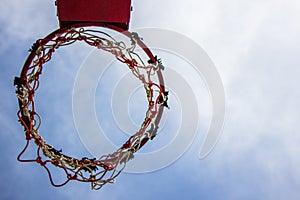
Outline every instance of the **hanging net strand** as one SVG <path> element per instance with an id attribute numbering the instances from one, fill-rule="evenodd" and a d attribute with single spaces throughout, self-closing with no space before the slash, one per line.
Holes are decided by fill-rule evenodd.
<path id="1" fill-rule="evenodd" d="M 145 64 L 139 55 L 134 51 L 139 43 L 141 38 L 135 33 L 130 36 L 131 44 L 128 48 L 125 43 L 117 41 L 112 37 L 106 33 L 96 30 L 86 30 L 82 28 L 72 28 L 60 33 L 56 33 L 53 37 L 48 37 L 39 40 L 31 47 L 29 56 L 24 66 L 20 77 L 15 78 L 14 83 L 19 104 L 19 110 L 17 114 L 19 120 L 24 129 L 26 141 L 26 145 L 17 158 L 21 162 L 35 162 L 41 165 L 48 173 L 51 184 L 57 187 L 65 185 L 72 180 L 76 180 L 82 182 L 90 182 L 93 189 L 99 189 L 107 183 L 113 183 L 115 179 L 125 167 L 127 162 L 134 157 L 134 153 L 138 151 L 149 139 L 153 139 L 156 135 L 159 121 L 162 113 L 163 107 L 167 106 L 168 92 L 165 91 L 160 72 L 163 68 L 161 61 L 155 57 L 151 59 Z M 147 95 L 148 107 L 144 120 L 139 130 L 128 139 L 121 147 L 111 154 L 104 155 L 98 158 L 89 158 L 85 157 L 80 159 L 71 157 L 62 153 L 62 151 L 56 149 L 45 141 L 39 133 L 39 129 L 41 125 L 41 118 L 37 112 L 35 107 L 34 98 L 35 93 L 39 86 L 39 78 L 42 73 L 45 64 L 51 59 L 53 54 L 58 48 L 72 44 L 77 41 L 82 41 L 89 45 L 108 52 L 114 55 L 116 59 L 122 63 L 126 64 L 134 76 L 139 79 L 144 86 Z M 60 168 L 66 175 L 66 180 L 59 184 L 54 182 L 49 166 L 50 165 Z M 28 148 L 31 141 L 37 146 L 37 154 L 35 159 L 23 159 L 22 156 Z M 155 82 L 155 76 L 159 76 L 158 83 Z"/>

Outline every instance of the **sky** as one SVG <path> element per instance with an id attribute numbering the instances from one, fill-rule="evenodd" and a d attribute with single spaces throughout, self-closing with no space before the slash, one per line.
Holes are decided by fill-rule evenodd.
<path id="1" fill-rule="evenodd" d="M 299 155 L 300 129 L 298 121 L 300 117 L 300 93 L 298 88 L 300 69 L 300 23 L 300 1 L 294 0 L 236 1 L 206 0 L 164 1 L 133 1 L 133 10 L 131 14 L 130 30 L 147 27 L 171 30 L 186 36 L 202 47 L 214 63 L 223 82 L 226 99 L 226 116 L 221 137 L 212 152 L 203 159 L 199 159 L 199 150 L 203 141 L 203 136 L 208 126 L 207 122 L 199 123 L 199 132 L 189 149 L 175 162 L 159 170 L 147 173 L 122 173 L 113 184 L 105 185 L 100 191 L 92 191 L 89 185 L 76 182 L 72 182 L 61 188 L 52 187 L 44 170 L 35 163 L 18 163 L 16 157 L 25 144 L 23 129 L 18 122 L 16 114 L 18 107 L 13 84 L 14 77 L 18 75 L 28 55 L 28 50 L 34 42 L 58 28 L 56 9 L 52 0 L 43 1 L 35 0 L 3 0 L 0 9 L 0 57 L 1 61 L 0 86 L 0 151 L 2 155 L 0 170 L 1 187 L 0 198 L 17 200 L 24 199 L 115 199 L 207 199 L 211 200 L 228 199 L 262 199 L 266 200 L 299 199 L 300 175 L 300 159 Z M 49 143 L 63 147 L 64 152 L 77 155 L 89 154 L 76 131 L 72 111 L 72 93 L 77 74 L 80 66 L 90 53 L 90 48 L 77 44 L 68 49 L 59 49 L 51 62 L 56 65 L 47 67 L 41 77 L 41 85 L 35 100 L 43 121 L 40 132 Z M 167 143 L 172 137 L 172 131 L 163 130 L 168 134 L 160 140 Z M 168 123 L 172 125 L 172 110 L 166 116 Z M 197 90 L 200 86 L 192 84 L 193 90 Z M 96 94 L 101 96 L 101 86 Z M 172 106 L 177 108 L 176 99 Z M 154 142 L 160 144 L 158 137 Z M 175 123 L 169 129 L 176 128 Z M 34 154 L 29 151 L 27 156 Z"/>

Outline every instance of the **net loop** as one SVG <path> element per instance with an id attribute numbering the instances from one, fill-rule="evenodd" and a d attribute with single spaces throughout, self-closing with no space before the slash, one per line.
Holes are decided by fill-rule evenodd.
<path id="1" fill-rule="evenodd" d="M 133 158 L 135 153 L 150 139 L 152 139 L 156 136 L 161 113 L 162 107 L 167 106 L 167 98 L 168 94 L 161 83 L 155 83 L 155 79 L 162 67 L 161 61 L 156 57 L 145 64 L 139 55 L 134 51 L 141 39 L 136 32 L 130 35 L 131 45 L 127 46 L 123 41 L 118 41 L 106 33 L 101 31 L 81 28 L 72 28 L 56 34 L 52 37 L 37 40 L 29 50 L 31 53 L 24 66 L 20 77 L 16 77 L 14 81 L 16 88 L 16 93 L 19 103 L 19 110 L 17 114 L 19 121 L 24 128 L 26 143 L 25 147 L 18 156 L 18 160 L 22 162 L 35 162 L 41 165 L 47 172 L 52 185 L 58 187 L 65 185 L 71 180 L 91 183 L 92 189 L 99 189 L 107 183 L 113 183 L 115 179 L 125 167 L 127 162 Z M 49 144 L 47 144 L 39 133 L 39 129 L 42 122 L 41 118 L 35 108 L 34 97 L 36 90 L 40 87 L 39 78 L 42 73 L 44 66 L 52 57 L 55 50 L 63 46 L 69 45 L 77 41 L 81 41 L 93 47 L 109 52 L 114 55 L 116 59 L 125 64 L 131 70 L 132 74 L 140 80 L 144 86 L 146 92 L 148 103 L 148 108 L 143 122 L 139 130 L 133 135 L 118 149 L 115 152 L 95 158 L 89 158 L 85 157 L 80 159 L 74 158 L 63 154 L 62 150 L 58 150 Z M 54 182 L 52 176 L 48 163 L 61 169 L 66 175 L 66 180 L 59 184 Z M 22 159 L 23 154 L 28 148 L 31 141 L 37 146 L 37 154 L 35 159 Z"/>

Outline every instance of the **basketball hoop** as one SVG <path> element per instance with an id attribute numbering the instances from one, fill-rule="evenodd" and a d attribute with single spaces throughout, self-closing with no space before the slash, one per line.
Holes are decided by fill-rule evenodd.
<path id="1" fill-rule="evenodd" d="M 21 124 L 24 128 L 26 139 L 26 144 L 24 148 L 17 157 L 20 162 L 35 162 L 41 165 L 47 172 L 52 185 L 58 187 L 62 186 L 73 180 L 91 183 L 92 189 L 99 189 L 107 183 L 113 183 L 115 179 L 125 167 L 127 162 L 133 158 L 134 153 L 138 151 L 144 144 L 155 137 L 164 107 L 167 107 L 168 92 L 165 90 L 163 77 L 161 72 L 164 68 L 160 60 L 155 56 L 151 52 L 141 40 L 137 33 L 131 33 L 127 30 L 129 21 L 129 17 L 122 21 L 124 16 L 113 20 L 105 20 L 107 13 L 102 17 L 90 19 L 91 16 L 85 19 L 78 16 L 72 16 L 68 18 L 64 16 L 64 9 L 74 8 L 74 5 L 79 6 L 80 0 L 66 1 L 68 0 L 57 0 L 58 10 L 61 28 L 53 32 L 43 39 L 39 39 L 32 47 L 29 55 L 22 69 L 20 77 L 16 77 L 14 82 L 19 104 L 19 110 L 17 115 Z M 147 95 L 148 107 L 144 120 L 139 130 L 128 139 L 121 147 L 111 154 L 104 155 L 98 158 L 75 158 L 64 154 L 51 145 L 47 143 L 39 133 L 39 129 L 41 125 L 41 117 L 37 112 L 35 107 L 34 96 L 40 85 L 39 78 L 44 68 L 44 66 L 52 57 L 55 51 L 59 48 L 70 45 L 79 41 L 85 43 L 95 48 L 111 53 L 120 62 L 125 64 L 136 78 L 140 80 L 143 85 Z M 91 26 L 104 27 L 120 32 L 127 36 L 131 43 L 128 47 L 124 41 L 118 41 L 105 32 L 90 28 Z M 66 180 L 61 183 L 54 183 L 51 171 L 48 165 L 52 165 L 61 169 L 66 175 Z M 36 158 L 30 159 L 23 159 L 22 157 L 32 141 L 36 146 Z M 149 60 L 144 61 L 140 55 L 136 51 L 137 46 L 141 47 Z M 84 2 L 97 3 L 98 6 L 100 1 L 90 0 Z M 130 9 L 130 1 L 122 1 L 129 3 Z M 116 3 L 121 1 L 114 0 Z"/>

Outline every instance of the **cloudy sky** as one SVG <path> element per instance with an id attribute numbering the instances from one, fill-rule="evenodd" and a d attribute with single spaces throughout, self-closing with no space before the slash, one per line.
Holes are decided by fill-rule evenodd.
<path id="1" fill-rule="evenodd" d="M 73 182 L 61 188 L 53 188 L 49 182 L 46 172 L 36 164 L 26 164 L 17 162 L 16 158 L 25 143 L 23 130 L 17 121 L 16 113 L 18 108 L 13 85 L 13 78 L 18 75 L 27 56 L 29 47 L 39 38 L 43 38 L 58 27 L 54 0 L 41 1 L 37 0 L 2 0 L 0 11 L 0 56 L 1 60 L 0 89 L 1 98 L 0 105 L 0 150 L 2 154 L 0 169 L 1 186 L 0 199 L 77 199 L 81 198 L 112 199 L 262 199 L 299 199 L 300 175 L 300 158 L 299 154 L 300 130 L 298 119 L 300 119 L 300 93 L 298 88 L 300 71 L 300 23 L 300 2 L 296 0 L 268 0 L 260 1 L 214 0 L 210 1 L 198 0 L 173 1 L 169 0 L 161 1 L 156 0 L 148 1 L 134 0 L 130 29 L 153 27 L 175 31 L 188 37 L 200 45 L 214 62 L 223 81 L 226 97 L 226 118 L 221 138 L 212 152 L 206 158 L 199 160 L 199 151 L 203 136 L 199 134 L 192 145 L 181 158 L 171 165 L 155 172 L 138 174 L 122 173 L 114 185 L 107 185 L 99 191 L 91 191 L 88 184 Z M 43 122 L 41 133 L 48 142 L 57 146 L 62 145 L 75 148 L 67 148 L 68 153 L 80 154 L 88 153 L 80 142 L 72 117 L 72 92 L 77 72 L 81 63 L 90 53 L 89 48 L 74 45 L 73 50 L 63 49 L 56 54 L 53 62 L 64 67 L 50 66 L 41 78 L 42 84 L 36 99 Z"/>

